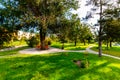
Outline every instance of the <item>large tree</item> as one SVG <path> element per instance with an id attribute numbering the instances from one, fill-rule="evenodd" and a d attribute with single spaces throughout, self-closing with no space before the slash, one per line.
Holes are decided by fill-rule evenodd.
<path id="1" fill-rule="evenodd" d="M 102 21 L 104 17 L 104 15 L 103 15 L 103 10 L 105 10 L 105 6 L 108 6 L 109 5 L 108 3 L 109 3 L 110 0 L 86 0 L 89 1 L 87 2 L 87 5 L 89 5 L 92 4 L 93 6 L 95 6 L 95 8 L 91 9 L 92 11 L 96 11 L 97 10 L 97 8 L 99 9 L 99 15 L 100 17 L 98 22 L 99 22 L 99 31 L 98 31 L 98 47 L 99 47 L 99 56 L 101 57 L 102 56 L 102 40 L 104 39 L 102 37 L 103 37 L 103 27 L 104 27 L 103 21 Z M 88 15 L 86 18 L 91 18 L 91 14 Z M 96 8 L 96 7 L 98 7 Z"/>
<path id="2" fill-rule="evenodd" d="M 45 40 L 46 33 L 49 27 L 50 30 L 52 26 L 52 28 L 53 28 L 57 27 L 57 23 L 59 20 L 57 19 L 62 17 L 60 16 L 65 16 L 66 12 L 67 12 L 73 9 L 77 9 L 78 5 L 78 4 L 77 0 L 10 0 L 10 2 L 14 4 L 15 5 L 17 5 L 13 8 L 11 9 L 15 9 L 20 10 L 21 13 L 20 18 L 21 18 L 19 24 L 18 22 L 19 26 L 23 27 L 21 26 L 31 27 L 31 26 L 35 27 L 36 26 L 39 31 L 40 35 L 41 49 L 45 49 L 45 42 L 44 44 Z M 7 0 L 4 0 L 5 3 L 8 3 L 9 0 L 5 1 Z M 6 5 L 5 6 L 7 9 Z M 11 6 L 13 5 L 8 5 Z"/>

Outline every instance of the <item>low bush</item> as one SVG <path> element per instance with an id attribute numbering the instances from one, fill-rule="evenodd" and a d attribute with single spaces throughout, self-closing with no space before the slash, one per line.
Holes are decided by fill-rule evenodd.
<path id="1" fill-rule="evenodd" d="M 81 60 L 73 60 L 73 61 L 78 67 L 83 68 L 88 68 L 89 64 L 89 63 L 88 59 L 83 59 Z"/>
<path id="2" fill-rule="evenodd" d="M 45 40 L 45 45 L 51 45 L 52 41 L 50 37 L 49 39 L 48 36 Z"/>
<path id="3" fill-rule="evenodd" d="M 39 42 L 39 41 L 36 37 L 32 36 L 30 39 L 26 40 L 26 44 L 27 43 L 29 47 L 35 47 Z"/>

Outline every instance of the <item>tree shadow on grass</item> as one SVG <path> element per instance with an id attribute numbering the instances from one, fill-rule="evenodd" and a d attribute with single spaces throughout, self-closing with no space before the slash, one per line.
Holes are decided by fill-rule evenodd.
<path id="1" fill-rule="evenodd" d="M 100 65 L 96 66 L 95 65 L 87 69 L 84 69 L 80 68 L 73 63 L 72 60 L 75 59 L 82 59 L 84 57 L 82 53 L 74 53 L 70 52 L 72 53 L 58 53 L 54 54 L 40 55 L 31 56 L 23 57 L 17 57 L 5 59 L 0 60 L 1 61 L 0 66 L 0 71 L 1 75 L 4 79 L 2 80 L 32 80 L 30 79 L 37 80 L 45 80 L 75 80 L 80 78 L 80 77 L 85 75 L 89 73 L 90 74 L 100 75 L 101 73 L 97 71 L 99 69 L 107 66 L 111 62 L 106 62 Z M 93 61 L 102 60 L 96 57 L 98 56 L 94 55 L 90 55 L 89 58 L 91 62 L 92 65 L 93 63 Z"/>
<path id="2" fill-rule="evenodd" d="M 94 72 L 94 75 L 99 75 L 98 72 L 95 71 L 103 67 L 104 67 L 110 63 L 107 62 L 98 66 L 92 67 L 93 68 L 84 69 L 82 68 L 78 70 L 80 71 L 77 71 L 73 74 L 69 75 L 71 76 L 68 76 L 67 80 L 73 79 L 76 80 L 80 78 L 82 76 L 89 74 L 93 74 Z M 62 80 L 66 79 L 64 78 L 64 77 L 60 79 Z M 90 80 L 92 80 L 91 78 Z M 94 77 L 94 76 L 93 75 L 93 77 Z"/>

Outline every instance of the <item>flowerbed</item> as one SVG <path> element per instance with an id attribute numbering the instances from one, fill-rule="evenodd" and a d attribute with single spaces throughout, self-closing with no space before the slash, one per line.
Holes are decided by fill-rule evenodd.
<path id="1" fill-rule="evenodd" d="M 37 45 L 36 48 L 37 49 L 41 49 L 41 45 Z M 45 47 L 45 51 L 47 49 L 49 49 L 48 45 L 46 45 Z"/>

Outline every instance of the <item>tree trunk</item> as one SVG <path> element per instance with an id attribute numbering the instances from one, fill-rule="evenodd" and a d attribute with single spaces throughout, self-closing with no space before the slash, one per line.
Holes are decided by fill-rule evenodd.
<path id="1" fill-rule="evenodd" d="M 112 41 L 110 41 L 110 49 L 112 46 Z"/>
<path id="2" fill-rule="evenodd" d="M 75 36 L 75 47 L 77 44 L 77 33 Z"/>
<path id="3" fill-rule="evenodd" d="M 0 44 L 0 48 L 1 50 L 1 46 Z"/>
<path id="4" fill-rule="evenodd" d="M 108 34 L 106 38 L 106 42 L 107 48 L 106 47 L 107 51 L 109 46 L 108 36 Z"/>
<path id="5" fill-rule="evenodd" d="M 100 22 L 99 35 L 99 43 L 98 41 L 99 49 L 99 57 L 103 56 L 102 55 L 102 21 L 101 23 L 102 17 L 102 0 L 100 0 Z"/>
<path id="6" fill-rule="evenodd" d="M 43 29 L 40 29 L 40 33 L 39 31 L 40 37 L 40 41 L 41 45 L 40 43 L 41 48 L 39 49 L 44 50 L 45 50 L 45 39 L 46 31 L 45 33 Z"/>
<path id="7" fill-rule="evenodd" d="M 75 39 L 75 47 L 77 43 L 77 39 Z"/>
<path id="8" fill-rule="evenodd" d="M 83 40 L 84 44 L 84 47 L 86 45 L 85 40 Z"/>
<path id="9" fill-rule="evenodd" d="M 102 55 L 102 42 L 103 41 L 99 40 L 99 57 L 103 56 Z"/>
<path id="10" fill-rule="evenodd" d="M 42 26 L 40 30 L 40 40 L 41 44 L 40 47 L 41 45 L 41 50 L 45 50 L 46 49 L 45 46 L 45 39 L 47 26 L 47 20 L 46 16 L 47 18 L 46 13 L 45 11 L 43 16 L 42 14 L 42 18 L 41 16 L 42 20 Z M 44 9 L 48 8 L 46 7 L 47 5 L 46 6 L 47 2 L 47 0 L 44 0 L 43 6 L 44 4 Z"/>
<path id="11" fill-rule="evenodd" d="M 90 44 L 90 40 L 88 40 L 88 46 Z"/>
<path id="12" fill-rule="evenodd" d="M 62 49 L 64 49 L 64 41 L 62 44 Z"/>
<path id="13" fill-rule="evenodd" d="M 107 47 L 107 51 L 108 49 L 108 38 L 106 43 Z"/>

